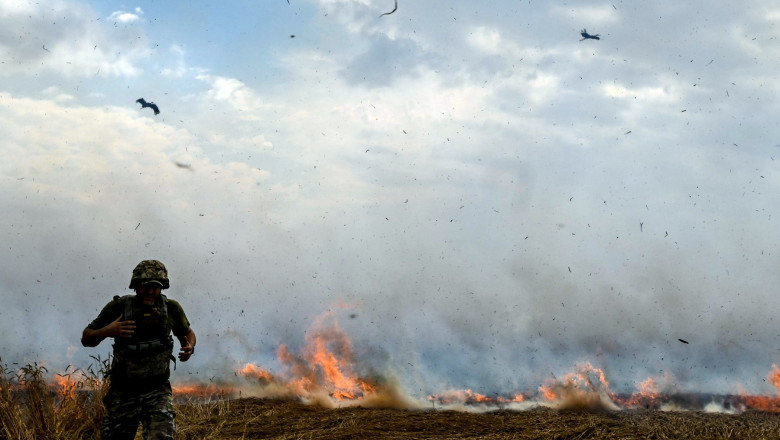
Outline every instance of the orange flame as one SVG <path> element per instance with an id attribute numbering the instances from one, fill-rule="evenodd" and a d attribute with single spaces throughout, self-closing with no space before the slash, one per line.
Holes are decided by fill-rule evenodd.
<path id="1" fill-rule="evenodd" d="M 436 395 L 428 396 L 428 401 L 435 401 L 442 404 L 465 403 L 481 403 L 492 402 L 493 399 L 482 394 L 474 392 L 470 389 L 463 390 L 450 390 Z"/>
<path id="2" fill-rule="evenodd" d="M 59 398 L 72 400 L 75 399 L 78 383 L 79 382 L 71 380 L 70 376 L 60 375 L 55 375 L 53 379 L 53 384 L 52 384 L 56 391 Z"/>
<path id="3" fill-rule="evenodd" d="M 214 384 L 194 383 L 177 383 L 172 385 L 172 393 L 175 398 L 183 398 L 181 397 L 201 399 L 231 397 L 238 394 L 237 389 L 231 386 L 226 386 Z"/>
<path id="4" fill-rule="evenodd" d="M 525 397 L 522 393 L 516 393 L 512 398 L 505 401 L 503 397 L 498 399 L 502 402 L 513 402 L 517 403 L 524 402 L 526 398 Z"/>
<path id="5" fill-rule="evenodd" d="M 66 372 L 61 374 L 59 373 L 55 374 L 47 384 L 50 390 L 56 393 L 57 397 L 62 400 L 76 400 L 78 393 L 96 390 L 102 387 L 103 381 L 99 378 L 90 376 L 80 369 Z"/>
<path id="6" fill-rule="evenodd" d="M 358 399 L 366 396 L 376 391 L 375 387 L 366 380 L 357 376 L 353 370 L 354 355 L 351 342 L 347 336 L 339 327 L 335 319 L 328 323 L 324 322 L 326 318 L 332 318 L 332 314 L 328 313 L 319 318 L 315 323 L 312 330 L 306 336 L 306 342 L 301 354 L 297 356 L 288 349 L 286 345 L 282 345 L 277 352 L 280 361 L 286 366 L 290 386 L 303 395 L 320 390 L 323 390 L 336 399 Z"/>
<path id="7" fill-rule="evenodd" d="M 376 386 L 367 380 L 358 376 L 353 369 L 354 355 L 351 342 L 347 336 L 339 327 L 334 318 L 327 322 L 327 318 L 332 318 L 332 313 L 327 313 L 315 321 L 311 331 L 307 333 L 304 346 L 299 356 L 284 344 L 277 349 L 277 357 L 285 368 L 285 372 L 278 377 L 264 369 L 253 364 L 247 364 L 236 373 L 247 378 L 259 381 L 261 385 L 278 384 L 293 394 L 302 397 L 309 397 L 315 394 L 325 393 L 335 399 L 361 399 L 377 392 Z"/>
<path id="8" fill-rule="evenodd" d="M 584 365 L 580 366 L 576 372 L 567 374 L 562 381 L 555 379 L 549 380 L 547 385 L 540 387 L 539 390 L 542 396 L 559 408 L 594 408 L 617 409 L 617 405 L 613 401 L 613 394 L 609 389 L 609 383 L 606 379 L 605 373 L 601 369 L 594 367 L 588 362 Z"/>
<path id="9" fill-rule="evenodd" d="M 768 375 L 768 379 L 773 386 L 778 389 L 778 393 L 780 393 L 780 367 L 779 367 L 775 364 L 772 365 L 772 370 Z"/>
<path id="10" fill-rule="evenodd" d="M 427 398 L 428 401 L 435 402 L 446 405 L 457 404 L 495 404 L 518 403 L 525 401 L 525 395 L 518 393 L 510 397 L 501 396 L 491 397 L 475 392 L 469 389 L 463 390 L 450 390 L 434 395 L 429 395 Z"/>
<path id="11" fill-rule="evenodd" d="M 651 377 L 644 381 L 639 385 L 639 389 L 636 393 L 632 394 L 629 398 L 622 402 L 622 405 L 628 408 L 656 408 L 660 402 L 661 396 L 656 380 Z"/>
<path id="12" fill-rule="evenodd" d="M 237 374 L 246 377 L 252 378 L 262 383 L 272 382 L 274 379 L 270 372 L 262 368 L 250 363 L 246 363 L 244 367 L 237 371 Z"/>
<path id="13" fill-rule="evenodd" d="M 769 381 L 778 391 L 778 397 L 748 395 L 744 394 L 740 396 L 745 407 L 752 409 L 776 413 L 780 413 L 780 369 L 777 365 L 773 364 L 770 372 L 767 377 Z"/>
<path id="14" fill-rule="evenodd" d="M 548 386 L 543 386 L 539 387 L 539 390 L 544 398 L 549 401 L 552 401 L 560 399 L 559 398 L 558 394 L 554 390 L 552 385 L 546 385 Z"/>

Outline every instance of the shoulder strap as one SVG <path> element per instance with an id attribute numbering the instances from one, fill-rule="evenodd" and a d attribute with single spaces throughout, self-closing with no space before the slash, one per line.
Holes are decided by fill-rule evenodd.
<path id="1" fill-rule="evenodd" d="M 132 305 L 133 297 L 132 295 L 126 295 L 124 298 L 124 320 L 132 320 L 133 313 L 133 309 Z"/>
<path id="2" fill-rule="evenodd" d="M 164 320 L 166 320 L 168 316 L 167 303 L 167 298 L 166 296 L 161 294 L 160 297 L 161 297 L 162 305 L 162 315 Z"/>
<path id="3" fill-rule="evenodd" d="M 168 327 L 168 317 L 167 298 L 165 295 L 161 294 L 163 323 L 165 329 L 166 335 L 168 338 L 170 346 L 173 347 L 173 337 L 170 333 L 172 329 Z M 169 357 L 169 360 L 173 361 L 174 366 L 174 370 L 176 370 L 176 359 L 172 353 Z"/>
<path id="4" fill-rule="evenodd" d="M 173 329 L 174 324 L 167 318 L 169 318 L 168 303 L 167 305 L 168 300 L 166 296 L 161 294 L 162 304 L 162 312 L 166 334 L 166 335 L 170 335 Z"/>

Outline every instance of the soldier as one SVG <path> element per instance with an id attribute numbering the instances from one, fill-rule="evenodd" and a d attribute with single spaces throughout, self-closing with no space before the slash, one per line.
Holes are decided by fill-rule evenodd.
<path id="1" fill-rule="evenodd" d="M 179 360 L 185 362 L 193 355 L 196 342 L 196 337 L 180 304 L 161 294 L 161 290 L 169 287 L 168 273 L 162 262 L 155 260 L 143 260 L 134 268 L 129 288 L 135 290 L 136 295 L 117 296 L 103 308 L 98 317 L 84 329 L 81 341 L 85 347 L 94 347 L 107 337 L 114 338 L 112 363 L 108 374 L 109 388 L 103 401 L 106 411 L 101 428 L 103 440 L 131 440 L 135 438 L 139 422 L 142 426 L 144 440 L 173 439 L 176 431 L 175 416 L 170 381 L 170 361 L 175 359 L 172 354 L 174 346 L 171 331 L 180 342 Z"/>

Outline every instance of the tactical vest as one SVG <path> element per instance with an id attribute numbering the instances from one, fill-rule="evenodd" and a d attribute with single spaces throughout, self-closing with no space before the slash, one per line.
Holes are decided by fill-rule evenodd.
<path id="1" fill-rule="evenodd" d="M 174 345 L 171 330 L 168 325 L 168 313 L 165 295 L 161 295 L 161 304 L 155 309 L 149 309 L 144 313 L 140 313 L 135 303 L 135 295 L 127 295 L 121 298 L 124 303 L 124 310 L 122 320 L 133 320 L 136 324 L 136 335 L 128 341 L 117 337 L 113 346 L 114 361 L 113 359 L 110 375 L 114 383 L 141 386 L 145 384 L 151 386 L 165 382 L 170 376 L 170 361 L 175 359 L 172 354 Z M 140 335 L 141 340 L 135 336 Z"/>

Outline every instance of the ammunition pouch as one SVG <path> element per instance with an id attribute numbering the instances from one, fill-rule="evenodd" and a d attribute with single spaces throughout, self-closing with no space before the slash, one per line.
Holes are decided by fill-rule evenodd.
<path id="1" fill-rule="evenodd" d="M 164 382 L 170 378 L 170 361 L 175 359 L 173 355 L 173 338 L 169 336 L 168 341 L 160 340 L 146 341 L 131 343 L 114 343 L 114 360 L 111 367 L 110 374 L 113 382 L 140 384 L 145 383 L 152 385 Z"/>
<path id="2" fill-rule="evenodd" d="M 134 343 L 125 344 L 120 347 L 128 353 L 142 354 L 147 353 L 155 353 L 161 351 L 166 348 L 173 348 L 173 340 L 171 337 L 168 341 L 155 340 L 151 341 L 145 341 Z"/>

